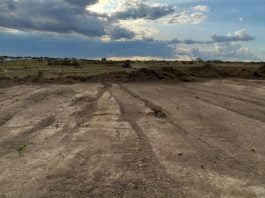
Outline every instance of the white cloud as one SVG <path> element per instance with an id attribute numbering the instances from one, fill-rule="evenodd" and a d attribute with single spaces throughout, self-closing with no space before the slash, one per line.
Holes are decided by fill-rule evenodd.
<path id="1" fill-rule="evenodd" d="M 163 59 L 161 57 L 149 56 L 129 56 L 127 57 L 108 57 L 108 60 L 122 61 L 130 59 L 131 60 L 143 61 L 154 60 L 165 60 Z M 170 60 L 171 59 L 166 59 L 166 60 Z"/>
<path id="2" fill-rule="evenodd" d="M 247 48 L 243 47 L 239 44 L 231 43 L 216 43 L 210 46 L 208 45 L 204 47 L 184 46 L 176 46 L 177 55 L 175 56 L 179 59 L 183 58 L 184 57 L 187 59 L 188 56 L 190 59 L 202 58 L 204 60 L 217 60 L 215 59 L 222 60 L 240 61 L 253 60 L 259 60 L 259 58 L 254 52 Z"/>
<path id="3" fill-rule="evenodd" d="M 238 19 L 240 22 L 244 22 L 244 19 L 242 17 L 238 17 Z"/>
<path id="4" fill-rule="evenodd" d="M 193 10 L 203 12 L 208 12 L 209 11 L 209 7 L 204 5 L 198 5 L 194 7 L 192 7 Z"/>
<path id="5" fill-rule="evenodd" d="M 165 22 L 168 24 L 174 24 L 172 23 L 180 24 L 184 24 L 188 23 L 193 24 L 197 24 L 201 23 L 207 19 L 208 17 L 204 14 L 200 12 L 191 13 L 187 11 L 185 11 L 174 15 L 167 21 Z"/>

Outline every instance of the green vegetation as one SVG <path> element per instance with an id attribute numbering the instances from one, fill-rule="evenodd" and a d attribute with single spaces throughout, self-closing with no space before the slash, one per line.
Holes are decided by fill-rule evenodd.
<path id="1" fill-rule="evenodd" d="M 27 143 L 20 146 L 20 147 L 16 149 L 19 155 L 23 155 L 21 154 L 24 153 L 31 144 L 32 146 L 32 143 Z"/>

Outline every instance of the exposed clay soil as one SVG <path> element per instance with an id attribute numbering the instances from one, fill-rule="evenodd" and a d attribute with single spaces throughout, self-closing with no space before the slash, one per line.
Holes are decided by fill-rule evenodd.
<path id="1" fill-rule="evenodd" d="M 100 83 L 61 85 L 42 84 L 30 85 L 19 85 L 0 89 L 0 198 L 26 198 L 107 197 L 125 197 L 129 198 L 144 197 L 171 198 L 175 197 L 200 198 L 204 197 L 245 198 L 265 198 L 265 80 L 223 80 L 219 79 L 202 82 L 184 83 L 163 83 L 159 82 L 147 83 Z M 185 74 L 169 68 L 164 68 L 165 74 L 180 77 Z M 143 70 L 144 75 L 148 74 L 154 78 L 161 78 L 166 75 Z M 212 76 L 221 75 L 212 67 L 209 72 Z M 199 74 L 201 70 L 191 69 L 189 76 L 193 77 L 192 72 Z M 202 68 L 204 74 L 206 68 Z"/>

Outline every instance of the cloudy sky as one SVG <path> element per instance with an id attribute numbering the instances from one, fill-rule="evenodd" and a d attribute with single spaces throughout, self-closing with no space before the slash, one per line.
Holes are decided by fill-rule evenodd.
<path id="1" fill-rule="evenodd" d="M 265 60 L 265 14 L 264 10 L 265 0 L 3 0 L 0 0 L 0 55 L 29 56 L 71 57 L 84 58 L 97 58 L 104 57 L 113 58 L 172 59 L 181 59 L 189 60 L 199 57 L 206 60 L 212 59 L 231 60 Z"/>

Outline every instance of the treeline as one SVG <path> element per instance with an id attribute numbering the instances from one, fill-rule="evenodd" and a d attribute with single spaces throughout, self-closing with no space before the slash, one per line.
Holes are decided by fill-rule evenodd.
<path id="1" fill-rule="evenodd" d="M 41 62 L 47 61 L 47 64 L 51 66 L 54 65 L 61 65 L 78 66 L 83 63 L 90 64 L 101 64 L 103 63 L 109 65 L 120 63 L 122 64 L 129 60 L 109 60 L 106 58 L 102 58 L 101 60 L 91 59 L 87 59 L 67 58 L 61 58 L 41 57 L 21 56 L 7 56 L 3 55 L 5 56 L 0 56 L 0 61 L 9 60 L 36 60 L 40 62 Z M 260 61 L 258 62 L 251 62 L 233 61 L 213 60 L 207 60 L 207 61 L 200 59 L 202 58 L 198 58 L 194 60 L 186 60 L 188 61 L 182 60 L 130 60 L 131 62 L 138 63 L 152 63 L 152 62 L 169 64 L 172 63 L 177 63 L 188 64 L 193 65 L 193 64 L 206 62 L 207 63 L 228 63 L 233 64 L 233 63 L 237 64 L 242 63 L 260 64 L 265 62 Z"/>
<path id="2" fill-rule="evenodd" d="M 53 60 L 49 59 L 47 61 L 47 65 L 50 66 L 56 66 L 60 65 L 69 66 L 80 66 L 79 62 L 77 60 L 65 59 L 57 59 Z"/>

